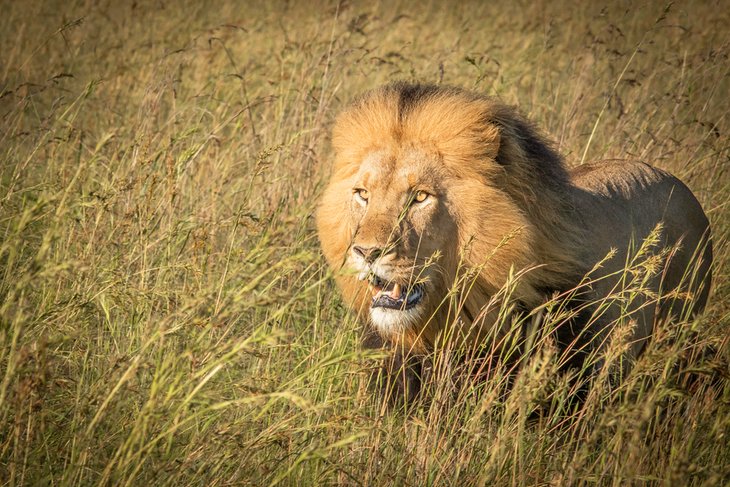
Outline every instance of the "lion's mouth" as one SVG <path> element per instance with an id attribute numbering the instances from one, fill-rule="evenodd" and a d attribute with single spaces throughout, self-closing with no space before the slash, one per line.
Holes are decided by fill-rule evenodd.
<path id="1" fill-rule="evenodd" d="M 424 296 L 424 286 L 420 283 L 416 283 L 409 285 L 403 285 L 399 283 L 389 282 L 376 275 L 371 275 L 368 280 L 370 289 L 372 293 L 372 301 L 371 308 L 382 308 L 400 310 L 406 310 L 414 307 L 421 302 Z"/>

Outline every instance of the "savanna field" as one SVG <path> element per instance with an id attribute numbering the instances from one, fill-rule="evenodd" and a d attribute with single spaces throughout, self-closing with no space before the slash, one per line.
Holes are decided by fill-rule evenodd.
<path id="1" fill-rule="evenodd" d="M 727 485 L 730 480 L 730 273 L 728 258 L 730 209 L 730 2 L 612 2 L 604 7 L 585 2 L 339 2 L 230 2 L 160 1 L 103 1 L 1 2 L 0 49 L 0 485 L 412 485 L 665 485 Z M 337 113 L 358 93 L 396 79 L 464 86 L 517 106 L 547 134 L 571 166 L 595 159 L 635 157 L 673 172 L 694 191 L 712 222 L 715 259 L 713 288 L 704 314 L 661 328 L 620 388 L 597 380 L 582 407 L 572 406 L 547 344 L 507 380 L 476 381 L 458 374 L 459 363 L 442 360 L 429 400 L 408 414 L 385 410 L 367 389 L 368 372 L 380 357 L 359 347 L 360 326 L 347 310 L 321 254 L 313 217 L 333 159 L 328 135 Z"/>

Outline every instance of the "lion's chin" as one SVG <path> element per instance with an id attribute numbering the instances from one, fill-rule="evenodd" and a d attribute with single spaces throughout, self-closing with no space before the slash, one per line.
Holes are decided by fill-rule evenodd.
<path id="1" fill-rule="evenodd" d="M 372 325 L 382 334 L 392 336 L 401 334 L 410 329 L 415 328 L 421 320 L 421 316 L 422 306 L 416 306 L 405 310 L 380 307 L 372 307 L 370 310 L 370 317 Z"/>

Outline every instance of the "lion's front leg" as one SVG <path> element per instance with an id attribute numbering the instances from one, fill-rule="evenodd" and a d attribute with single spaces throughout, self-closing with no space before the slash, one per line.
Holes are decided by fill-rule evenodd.
<path id="1" fill-rule="evenodd" d="M 406 353 L 384 340 L 376 333 L 370 332 L 364 337 L 363 346 L 368 349 L 386 350 L 390 353 L 380 366 L 373 370 L 370 379 L 370 388 L 378 393 L 379 397 L 385 401 L 390 407 L 408 406 L 414 403 L 419 396 L 421 388 L 423 367 L 421 358 L 415 355 Z"/>

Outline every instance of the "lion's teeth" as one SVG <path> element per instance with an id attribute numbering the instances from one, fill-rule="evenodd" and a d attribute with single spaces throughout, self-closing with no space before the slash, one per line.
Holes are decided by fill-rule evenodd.
<path id="1" fill-rule="evenodd" d="M 393 288 L 393 289 L 391 293 L 391 297 L 394 299 L 400 299 L 401 295 L 401 285 L 396 283 Z"/>
<path id="2" fill-rule="evenodd" d="M 368 276 L 368 272 L 366 271 L 362 271 L 357 275 L 357 279 L 361 281 L 366 279 Z"/>
<path id="3" fill-rule="evenodd" d="M 371 293 L 373 298 L 377 296 L 382 292 L 382 288 L 376 285 L 370 284 L 369 283 L 368 288 Z"/>

